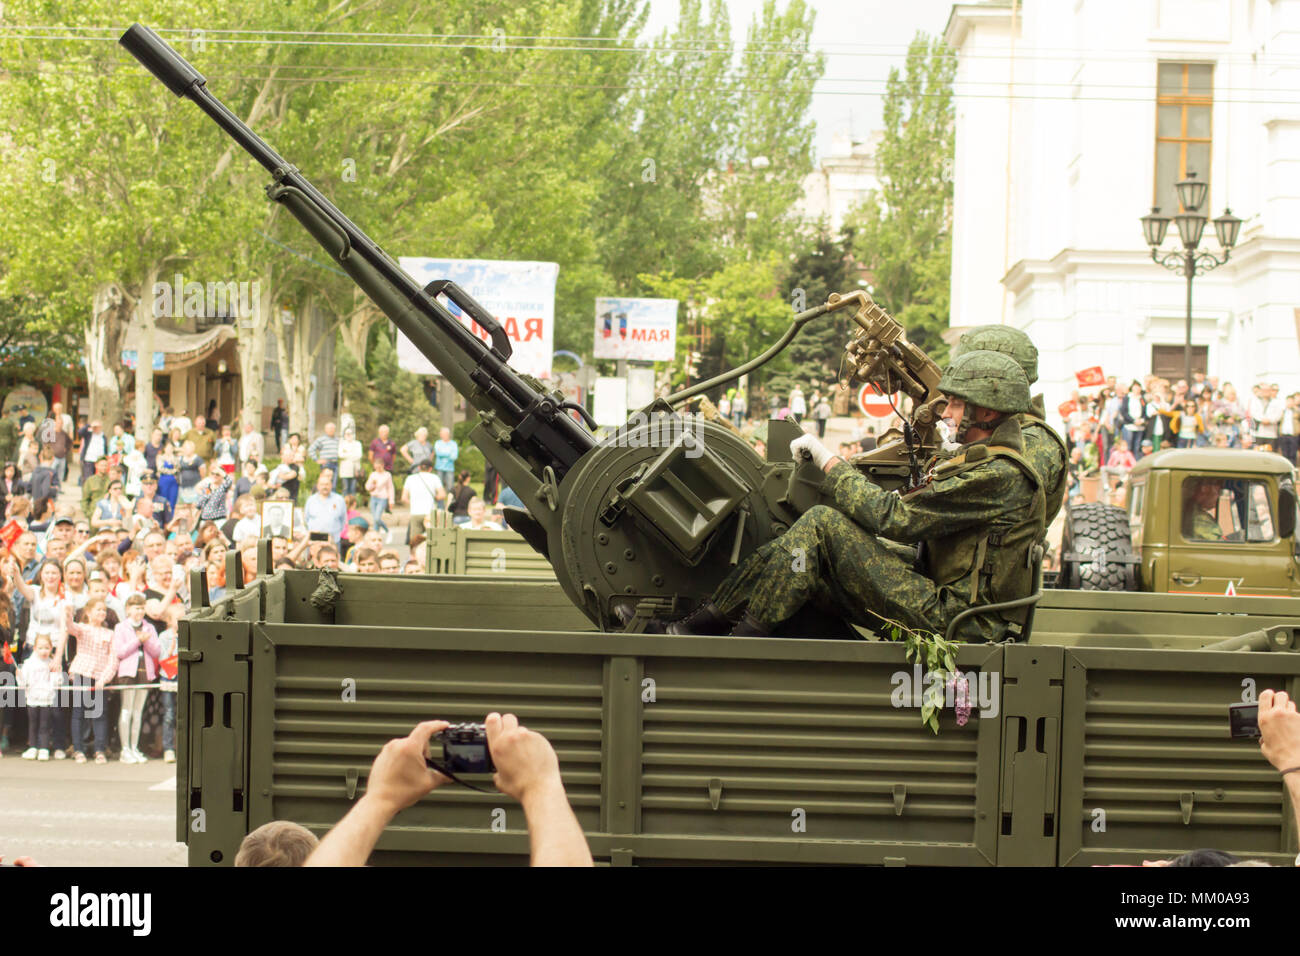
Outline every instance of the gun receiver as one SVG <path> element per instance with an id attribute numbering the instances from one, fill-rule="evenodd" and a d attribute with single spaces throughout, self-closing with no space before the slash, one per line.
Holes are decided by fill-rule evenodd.
<path id="1" fill-rule="evenodd" d="M 864 291 L 856 291 L 846 296 L 831 295 L 827 305 L 834 305 L 845 300 L 857 300 L 852 319 L 860 328 L 845 348 L 850 381 L 872 383 L 884 396 L 900 392 L 911 398 L 913 409 L 909 424 L 911 431 L 893 429 L 881 436 L 876 450 L 855 457 L 852 462 L 884 485 L 913 485 L 919 477 L 918 465 L 935 450 L 935 427 L 945 402 L 937 390 L 942 371 L 921 349 L 906 340 L 903 327 Z"/>
<path id="2" fill-rule="evenodd" d="M 509 367 L 510 341 L 493 315 L 453 282 L 440 280 L 422 288 L 392 258 L 329 201 L 292 165 L 261 139 L 206 88 L 206 79 L 152 30 L 134 23 L 119 42 L 174 94 L 190 99 L 274 177 L 267 189 L 268 198 L 283 205 L 375 303 L 487 421 L 499 426 L 494 436 L 498 445 L 507 444 L 528 463 L 528 470 L 536 477 L 549 467 L 558 480 L 597 442 L 593 435 L 568 415 L 561 396 L 546 392 L 541 383 Z M 490 347 L 456 319 L 436 298 L 441 293 L 488 332 L 492 342 Z M 521 481 L 520 468 L 507 465 L 501 470 L 513 484 Z"/>

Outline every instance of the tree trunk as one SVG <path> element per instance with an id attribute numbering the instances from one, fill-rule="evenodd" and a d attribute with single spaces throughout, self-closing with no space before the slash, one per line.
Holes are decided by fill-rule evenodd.
<path id="1" fill-rule="evenodd" d="M 119 371 L 129 377 L 131 372 L 123 367 L 121 352 L 131 312 L 131 298 L 115 283 L 107 283 L 97 288 L 93 298 L 92 315 L 84 330 L 85 348 L 84 356 L 90 402 L 90 419 L 102 421 L 105 433 L 111 434 L 112 424 L 121 420 L 123 389 Z"/>
<path id="2" fill-rule="evenodd" d="M 292 324 L 288 326 L 277 317 L 271 324 L 277 345 L 277 358 L 282 383 L 286 393 L 290 420 L 293 429 L 301 434 L 306 445 L 312 440 L 309 407 L 309 399 L 312 388 L 311 376 L 316 352 L 310 346 L 312 326 L 318 314 L 314 297 L 309 294 L 301 300 Z"/>
<path id="3" fill-rule="evenodd" d="M 378 322 L 386 318 L 384 314 L 367 300 L 363 300 L 345 320 L 340 324 L 339 331 L 344 346 L 364 372 L 368 338 L 371 328 Z"/>
<path id="4" fill-rule="evenodd" d="M 242 424 L 247 421 L 253 422 L 257 430 L 261 431 L 267 426 L 263 421 L 263 389 L 268 328 L 274 316 L 271 276 L 268 274 L 260 289 L 252 316 L 238 318 L 236 347 L 240 368 L 242 399 L 238 434 L 242 434 Z"/>
<path id="5" fill-rule="evenodd" d="M 153 389 L 154 377 L 152 363 L 156 323 L 154 308 L 157 297 L 155 293 L 155 284 L 158 280 L 160 268 L 156 266 L 151 268 L 142 287 L 143 291 L 135 303 L 134 320 L 141 332 L 134 376 L 135 403 L 134 414 L 135 429 L 133 434 L 147 436 L 153 423 Z"/>

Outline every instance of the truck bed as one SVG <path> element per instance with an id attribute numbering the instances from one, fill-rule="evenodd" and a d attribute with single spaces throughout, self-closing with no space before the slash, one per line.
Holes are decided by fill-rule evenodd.
<path id="1" fill-rule="evenodd" d="M 1295 857 L 1296 838 L 1280 780 L 1252 743 L 1228 738 L 1226 705 L 1242 700 L 1243 686 L 1299 689 L 1300 658 L 1290 653 L 1202 651 L 1185 646 L 1252 630 L 1280 616 L 1272 599 L 1249 599 L 1226 610 L 1220 598 L 1197 599 L 1194 625 L 1175 625 L 1173 595 L 1109 595 L 1091 630 L 1085 592 L 1054 592 L 1033 644 L 963 646 L 958 666 L 972 674 L 978 707 L 963 727 L 945 707 L 938 736 L 922 726 L 917 705 L 924 680 L 893 642 L 604 635 L 591 631 L 552 582 L 503 582 L 496 578 L 339 575 L 343 593 L 330 610 L 312 606 L 315 572 L 285 572 L 262 579 L 185 622 L 178 716 L 178 838 L 187 841 L 191 865 L 230 864 L 245 832 L 272 819 L 292 819 L 323 835 L 348 810 L 382 744 L 424 719 L 480 720 L 490 710 L 508 710 L 555 743 L 573 805 L 598 861 L 614 864 L 793 863 L 972 865 L 1068 865 L 1131 862 L 1209 845 L 1280 864 Z M 507 798 L 447 785 L 399 816 L 379 841 L 373 863 L 523 863 L 528 847 L 522 810 Z"/>

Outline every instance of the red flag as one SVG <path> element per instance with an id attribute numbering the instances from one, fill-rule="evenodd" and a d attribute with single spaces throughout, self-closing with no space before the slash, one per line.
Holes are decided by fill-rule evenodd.
<path id="1" fill-rule="evenodd" d="M 1076 411 L 1078 407 L 1076 403 L 1072 401 L 1067 401 L 1058 406 L 1058 413 L 1062 419 L 1068 419 L 1071 414 Z"/>
<path id="2" fill-rule="evenodd" d="M 2 662 L 6 666 L 12 665 L 14 660 L 10 645 L 8 641 L 4 641 L 3 646 Z"/>
<path id="3" fill-rule="evenodd" d="M 23 528 L 16 519 L 12 519 L 0 527 L 0 540 L 7 549 L 11 549 L 16 541 L 23 533 Z"/>
<path id="4" fill-rule="evenodd" d="M 169 680 L 176 679 L 178 672 L 178 655 L 173 655 L 169 657 L 161 659 L 159 663 L 160 671 L 163 677 Z"/>
<path id="5" fill-rule="evenodd" d="M 1076 379 L 1080 387 L 1100 386 L 1105 384 L 1105 378 L 1101 366 L 1094 366 L 1075 372 Z"/>

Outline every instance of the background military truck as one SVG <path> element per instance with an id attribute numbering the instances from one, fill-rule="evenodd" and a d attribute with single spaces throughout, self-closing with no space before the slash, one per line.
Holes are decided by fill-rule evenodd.
<path id="1" fill-rule="evenodd" d="M 1127 476 L 1127 508 L 1098 503 L 1069 506 L 1063 531 L 1061 569 L 1051 586 L 1074 589 L 1145 591 L 1166 593 L 1271 596 L 1300 596 L 1300 555 L 1296 538 L 1297 508 L 1293 466 L 1280 455 L 1262 452 L 1209 448 L 1164 450 L 1142 458 Z M 1220 488 L 1211 523 L 1194 526 L 1197 491 L 1209 482 Z"/>

